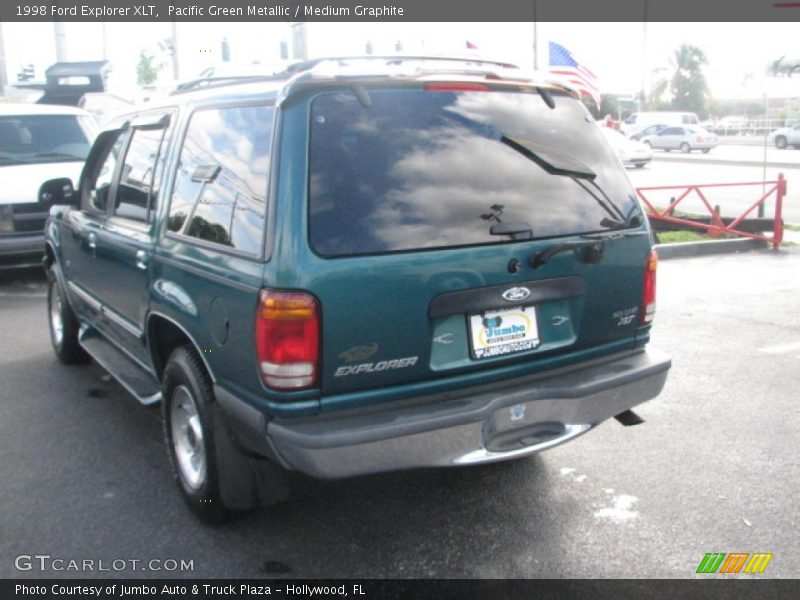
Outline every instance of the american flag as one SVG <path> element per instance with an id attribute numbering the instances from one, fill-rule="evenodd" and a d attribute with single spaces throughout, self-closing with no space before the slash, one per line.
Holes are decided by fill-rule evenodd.
<path id="1" fill-rule="evenodd" d="M 601 102 L 600 93 L 596 85 L 596 76 L 588 69 L 577 61 L 569 50 L 557 43 L 549 42 L 549 72 L 562 78 L 567 84 L 578 92 L 587 94 L 592 97 L 599 108 Z"/>

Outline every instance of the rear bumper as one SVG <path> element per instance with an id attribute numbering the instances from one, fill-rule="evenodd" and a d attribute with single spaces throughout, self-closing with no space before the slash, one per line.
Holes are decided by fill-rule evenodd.
<path id="1" fill-rule="evenodd" d="M 38 232 L 36 233 L 21 235 L 0 235 L 0 268 L 7 267 L 18 267 L 41 266 L 45 250 L 44 232 Z"/>
<path id="2" fill-rule="evenodd" d="M 218 389 L 218 399 L 228 413 L 247 420 L 250 431 L 262 430 L 274 457 L 286 467 L 320 478 L 337 478 L 409 468 L 464 465 L 511 459 L 539 452 L 575 438 L 607 419 L 658 395 L 663 387 L 672 361 L 664 353 L 651 349 L 561 371 L 557 375 L 508 383 L 501 387 L 481 388 L 453 397 L 429 398 L 410 404 L 377 410 L 341 413 L 294 420 L 274 420 L 266 423 L 258 412 Z"/>

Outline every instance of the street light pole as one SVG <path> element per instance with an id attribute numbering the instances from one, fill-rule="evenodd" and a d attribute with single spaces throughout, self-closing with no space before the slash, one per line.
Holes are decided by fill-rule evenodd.
<path id="1" fill-rule="evenodd" d="M 767 91 L 764 92 L 765 110 L 765 124 L 764 129 L 763 152 L 762 182 L 766 182 L 767 156 L 767 151 L 769 128 L 769 95 Z M 758 218 L 764 218 L 765 206 L 763 201 L 758 204 Z M 766 184 L 762 184 L 762 193 L 763 194 Z"/>
<path id="2" fill-rule="evenodd" d="M 54 33 L 56 56 L 56 62 L 66 62 L 66 57 L 65 40 L 64 23 L 61 21 L 54 21 Z"/>
<path id="3" fill-rule="evenodd" d="M 177 26 L 176 21 L 173 20 L 171 26 L 171 35 L 172 57 L 173 76 L 176 83 L 179 79 L 179 68 L 178 53 L 177 30 Z"/>
<path id="4" fill-rule="evenodd" d="M 4 94 L 8 81 L 4 47 L 3 28 L 3 24 L 4 23 L 0 22 L 0 95 Z"/>
<path id="5" fill-rule="evenodd" d="M 648 69 L 647 58 L 647 40 L 648 4 L 648 0 L 644 0 L 643 28 L 642 31 L 642 70 L 640 103 L 639 110 L 643 111 L 647 109 L 647 94 L 648 80 L 647 73 Z"/>
<path id="6" fill-rule="evenodd" d="M 537 1 L 535 0 L 533 2 L 533 65 L 534 71 L 538 70 L 538 47 L 537 49 L 538 38 L 537 25 L 538 27 L 537 14 Z"/>

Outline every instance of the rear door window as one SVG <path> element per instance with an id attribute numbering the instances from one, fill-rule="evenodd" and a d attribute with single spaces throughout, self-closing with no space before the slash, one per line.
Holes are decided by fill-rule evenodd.
<path id="1" fill-rule="evenodd" d="M 168 217 L 168 228 L 170 232 L 225 247 L 248 254 L 260 254 L 266 215 L 266 200 L 274 108 L 269 106 L 236 106 L 199 110 L 192 115 L 181 151 Z"/>
<path id="2" fill-rule="evenodd" d="M 415 89 L 368 89 L 368 101 L 354 92 L 324 93 L 312 100 L 309 163 L 310 242 L 313 249 L 322 256 L 342 256 L 510 242 L 513 236 L 492 234 L 492 225 L 524 223 L 526 238 L 546 238 L 606 230 L 638 210 L 632 189 L 615 155 L 584 108 L 571 97 L 554 93 L 555 109 L 551 109 L 535 90 L 526 93 L 499 91 L 435 91 Z"/>

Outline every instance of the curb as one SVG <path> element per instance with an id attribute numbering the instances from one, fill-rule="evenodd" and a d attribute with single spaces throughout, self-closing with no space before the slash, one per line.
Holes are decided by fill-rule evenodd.
<path id="1" fill-rule="evenodd" d="M 655 246 L 659 259 L 685 258 L 730 253 L 745 252 L 755 250 L 763 250 L 769 246 L 766 242 L 749 238 L 743 239 L 731 239 L 695 242 L 689 242 L 669 244 L 659 244 Z"/>
<path id="2" fill-rule="evenodd" d="M 654 156 L 652 162 L 678 162 L 694 164 L 738 165 L 745 166 L 764 167 L 763 161 L 740 160 L 705 158 L 682 158 L 678 156 Z M 800 168 L 800 163 L 767 161 L 766 166 L 771 168 L 796 169 Z"/>

